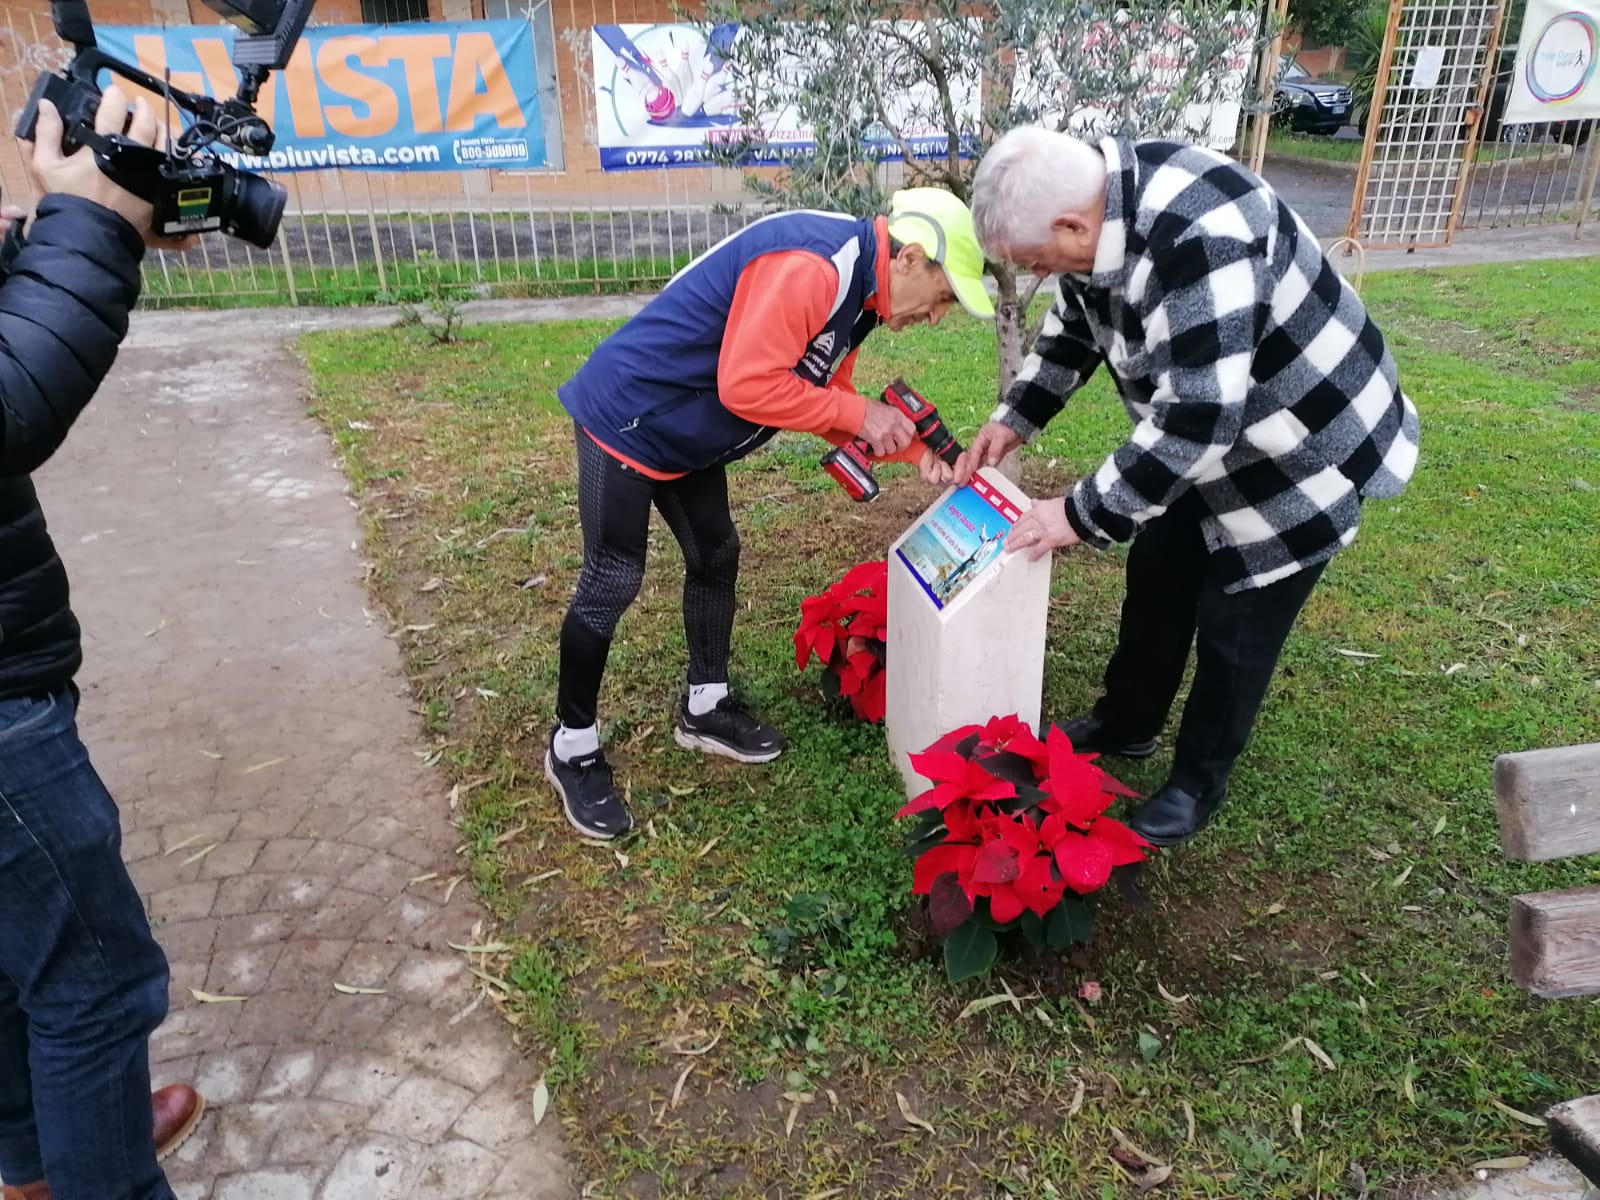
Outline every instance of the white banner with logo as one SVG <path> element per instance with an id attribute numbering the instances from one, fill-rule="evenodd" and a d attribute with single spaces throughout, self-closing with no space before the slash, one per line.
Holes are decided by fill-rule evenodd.
<path id="1" fill-rule="evenodd" d="M 1514 68 L 1511 92 L 1501 121 L 1506 124 L 1563 121 L 1600 117 L 1600 78 L 1596 66 L 1596 52 L 1600 45 L 1600 0 L 1528 0 Z"/>

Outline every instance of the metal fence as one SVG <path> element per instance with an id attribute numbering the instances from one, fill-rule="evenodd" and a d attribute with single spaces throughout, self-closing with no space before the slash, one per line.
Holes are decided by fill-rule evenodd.
<path id="1" fill-rule="evenodd" d="M 665 280 L 681 265 L 740 227 L 754 215 L 739 172 L 722 169 L 677 169 L 606 175 L 593 167 L 518 171 L 422 172 L 306 171 L 270 173 L 289 190 L 288 205 L 276 245 L 264 252 L 232 238 L 208 238 L 188 254 L 152 253 L 145 262 L 145 298 L 150 304 L 344 303 L 422 298 L 444 289 L 510 295 L 553 295 L 600 291 Z M 548 85 L 557 163 L 593 161 L 593 89 L 587 78 L 588 39 L 568 30 L 543 29 L 552 74 Z M 56 39 L 47 6 L 0 6 L 0 119 L 11 127 L 40 71 L 64 66 L 71 51 Z M 37 195 L 11 139 L 0 139 L 0 187 L 9 199 L 29 206 Z M 550 21 L 548 0 L 512 0 L 497 13 Z M 614 20 L 614 13 L 594 13 L 594 20 Z M 894 182 L 900 169 L 891 168 L 885 182 Z"/>

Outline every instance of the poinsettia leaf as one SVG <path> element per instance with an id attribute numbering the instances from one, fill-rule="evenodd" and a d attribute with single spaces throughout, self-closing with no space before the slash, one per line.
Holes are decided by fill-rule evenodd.
<path id="1" fill-rule="evenodd" d="M 858 694 L 851 699 L 858 718 L 868 722 L 875 723 L 883 720 L 886 712 L 886 675 L 881 669 L 866 682 Z"/>
<path id="2" fill-rule="evenodd" d="M 993 932 L 972 918 L 945 938 L 944 955 L 948 979 L 953 983 L 981 976 L 991 968 L 998 955 L 998 942 Z"/>
<path id="3" fill-rule="evenodd" d="M 1045 921 L 1040 915 L 1031 910 L 1025 910 L 1019 920 L 1019 928 L 1030 944 L 1036 949 L 1044 949 L 1047 945 L 1045 931 Z"/>
<path id="4" fill-rule="evenodd" d="M 1081 895 L 1095 891 L 1104 886 L 1108 879 L 1113 866 L 1113 856 L 1110 846 L 1105 842 L 1074 833 L 1070 833 L 1053 847 L 1058 867 L 1067 886 Z"/>
<path id="5" fill-rule="evenodd" d="M 1033 763 L 1022 755 L 1006 750 L 999 750 L 983 754 L 976 759 L 990 774 L 1017 787 L 1019 792 L 1025 787 L 1032 787 L 1038 782 Z"/>
<path id="6" fill-rule="evenodd" d="M 987 884 L 1007 883 L 1018 878 L 1020 871 L 1016 850 L 1000 842 L 989 842 L 981 847 L 973 871 L 973 881 Z"/>
<path id="7" fill-rule="evenodd" d="M 1013 888 L 1022 903 L 1035 914 L 1042 916 L 1055 908 L 1062 899 L 1065 885 L 1055 867 L 1053 856 L 1046 854 L 1034 854 L 1024 863 L 1022 873 Z"/>
<path id="8" fill-rule="evenodd" d="M 887 587 L 888 560 L 875 560 L 861 563 L 850 569 L 833 588 L 840 594 L 851 594 L 867 590 L 881 591 Z"/>
<path id="9" fill-rule="evenodd" d="M 1112 818 L 1101 816 L 1095 821 L 1088 834 L 1089 838 L 1106 846 L 1110 853 L 1113 867 L 1125 866 L 1144 861 L 1148 850 L 1154 849 L 1141 835 Z"/>
<path id="10" fill-rule="evenodd" d="M 913 894 L 929 894 L 941 876 L 948 873 L 953 880 L 975 853 L 974 847 L 942 843 L 931 848 L 918 859 L 914 867 Z"/>
<path id="11" fill-rule="evenodd" d="M 928 910 L 930 922 L 936 935 L 941 938 L 948 938 L 973 915 L 973 904 L 960 886 L 956 873 L 952 871 L 941 874 L 933 883 L 929 892 Z"/>
<path id="12" fill-rule="evenodd" d="M 952 750 L 927 751 L 909 756 L 910 765 L 917 774 L 933 782 L 959 784 L 965 780 L 968 766 L 966 759 Z"/>
<path id="13" fill-rule="evenodd" d="M 1086 943 L 1092 938 L 1093 918 L 1092 909 L 1088 903 L 1076 897 L 1068 896 L 1045 918 L 1046 937 L 1051 949 L 1064 950 L 1076 944 Z"/>
<path id="14" fill-rule="evenodd" d="M 950 804 L 956 797 L 956 791 L 948 784 L 938 784 L 913 798 L 896 813 L 896 818 L 914 815 L 927 810 L 939 810 Z"/>
<path id="15" fill-rule="evenodd" d="M 1000 884 L 995 886 L 989 897 L 989 910 L 991 919 L 1000 925 L 1008 925 L 1017 920 L 1026 909 L 1023 899 L 1017 893 L 1011 885 Z"/>
<path id="16" fill-rule="evenodd" d="M 974 738 L 979 727 L 975 725 L 968 725 L 946 733 L 921 752 L 925 754 L 959 752 L 960 744 L 969 738 Z"/>

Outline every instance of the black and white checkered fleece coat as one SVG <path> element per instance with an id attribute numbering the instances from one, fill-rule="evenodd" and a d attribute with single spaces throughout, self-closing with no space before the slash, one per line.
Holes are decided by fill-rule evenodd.
<path id="1" fill-rule="evenodd" d="M 994 417 L 1030 440 L 1104 361 L 1136 426 L 1130 439 L 1069 495 L 1066 514 L 1080 536 L 1095 546 L 1127 540 L 1192 486 L 1205 505 L 1205 537 L 1227 575 L 1228 592 L 1265 586 L 1333 555 L 1356 537 L 1362 499 L 1394 497 L 1403 490 L 1418 460 L 1418 420 L 1378 328 L 1304 223 L 1258 176 L 1216 152 L 1183 144 L 1112 138 L 1099 144 L 1108 166 L 1106 215 L 1092 275 L 1066 275 L 1034 349 Z"/>

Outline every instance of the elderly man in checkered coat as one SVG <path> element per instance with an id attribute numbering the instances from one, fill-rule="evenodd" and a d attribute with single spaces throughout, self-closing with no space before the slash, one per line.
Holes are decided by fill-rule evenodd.
<path id="1" fill-rule="evenodd" d="M 1415 469 L 1419 421 L 1379 330 L 1301 219 L 1257 176 L 1219 153 L 1179 143 L 1108 138 L 1094 145 L 1038 126 L 1014 130 L 995 143 L 977 170 L 972 205 L 978 237 L 989 255 L 1059 279 L 1059 291 L 1031 357 L 956 471 L 959 481 L 1037 435 L 1104 362 L 1135 425 L 1130 438 L 1065 496 L 1039 503 L 1015 526 L 1006 547 L 1037 556 L 1082 542 L 1097 547 L 1131 540 L 1118 642 L 1093 711 L 1061 726 L 1079 750 L 1142 757 L 1153 754 L 1194 644 L 1197 665 L 1166 784 L 1132 813 L 1130 825 L 1159 847 L 1185 843 L 1204 828 L 1225 800 L 1230 771 L 1248 739 L 1287 635 L 1328 561 L 1356 537 L 1363 500 L 1399 495 Z"/>

